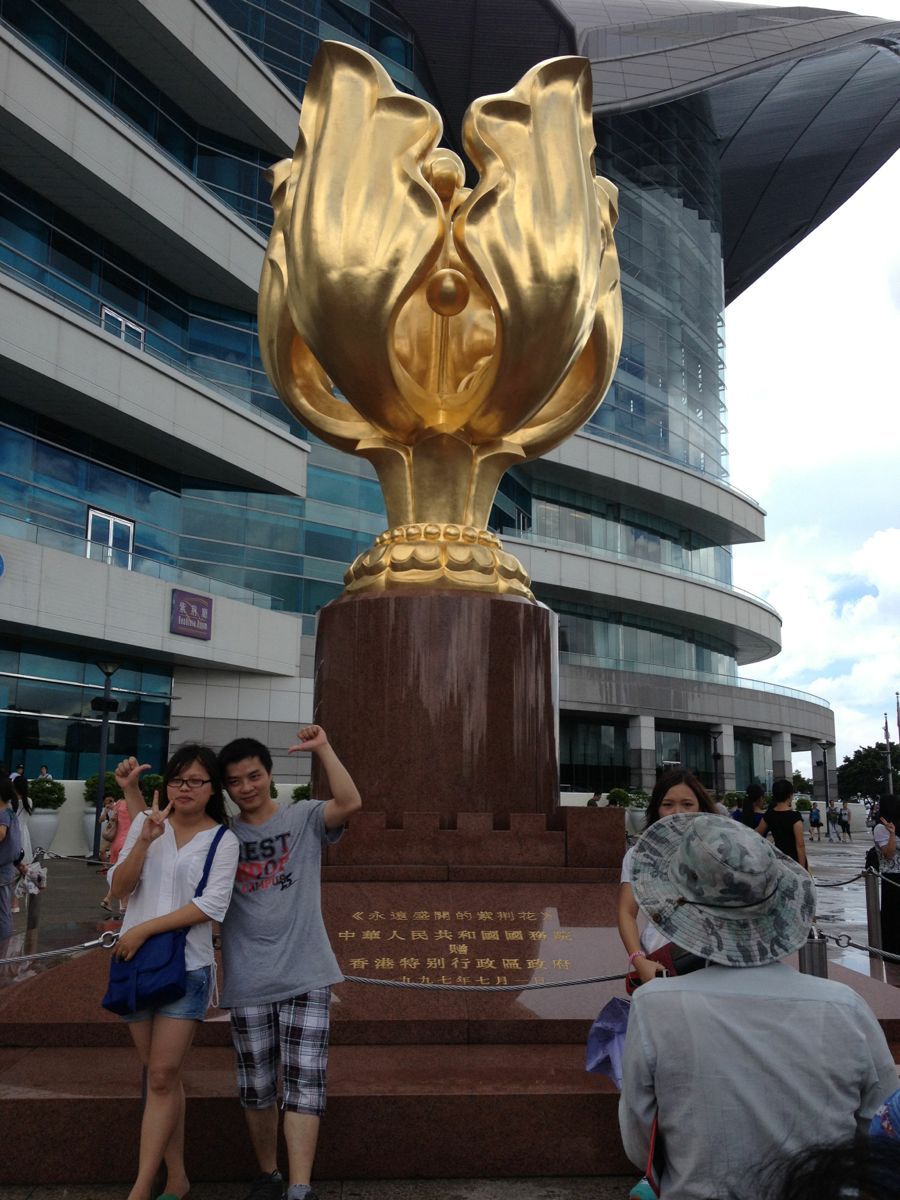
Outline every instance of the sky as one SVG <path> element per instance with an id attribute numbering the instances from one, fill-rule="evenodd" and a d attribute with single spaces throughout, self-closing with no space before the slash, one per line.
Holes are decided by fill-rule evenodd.
<path id="1" fill-rule="evenodd" d="M 827 699 L 835 712 L 836 763 L 859 747 L 883 740 L 884 711 L 888 713 L 892 741 L 898 740 L 895 697 L 900 681 L 900 153 L 896 154 L 852 199 L 726 309 L 727 394 L 731 484 L 754 497 L 766 511 L 766 543 L 734 547 L 734 583 L 766 599 L 782 615 L 782 653 L 773 659 L 742 667 L 743 676 L 790 686 Z M 816 4 L 900 20 L 900 0 L 881 0 L 877 3 Z M 808 775 L 811 755 L 795 755 L 794 765 Z"/>

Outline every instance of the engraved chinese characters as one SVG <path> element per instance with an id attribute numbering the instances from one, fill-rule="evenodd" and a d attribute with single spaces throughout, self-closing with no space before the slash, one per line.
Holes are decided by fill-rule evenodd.
<path id="1" fill-rule="evenodd" d="M 437 909 L 431 906 L 397 909 L 391 908 L 354 911 L 333 937 L 342 968 L 347 974 L 423 983 L 477 985 L 513 985 L 562 978 L 572 970 L 571 947 L 574 931 L 559 926 L 555 909 L 522 910 L 506 909 Z"/>
<path id="2" fill-rule="evenodd" d="M 619 272 L 612 232 L 616 219 L 616 188 L 594 176 L 590 70 L 584 58 L 559 58 L 537 65 L 508 93 L 476 99 L 465 116 L 462 142 L 480 177 L 470 191 L 458 156 L 437 146 L 443 129 L 437 111 L 417 97 L 400 94 L 377 60 L 345 44 L 323 43 L 305 90 L 296 154 L 272 168 L 274 221 L 261 281 L 259 305 L 260 344 L 265 368 L 287 407 L 325 442 L 371 460 L 384 490 L 389 527 L 350 567 L 345 579 L 347 593 L 422 585 L 460 588 L 531 597 L 526 573 L 486 526 L 499 481 L 508 467 L 553 449 L 587 419 L 606 391 L 620 350 L 622 330 Z"/>

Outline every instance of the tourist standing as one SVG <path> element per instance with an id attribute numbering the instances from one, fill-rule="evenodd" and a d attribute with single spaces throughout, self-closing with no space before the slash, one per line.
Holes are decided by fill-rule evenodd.
<path id="1" fill-rule="evenodd" d="M 894 795 L 883 795 L 879 801 L 878 820 L 873 829 L 873 837 L 880 856 L 881 886 L 881 915 L 882 949 L 890 954 L 900 954 L 900 849 L 897 838 L 897 826 L 900 821 L 900 800 Z"/>
<path id="2" fill-rule="evenodd" d="M 757 832 L 765 837 L 770 833 L 777 848 L 806 868 L 807 864 L 802 817 L 792 809 L 794 786 L 787 778 L 774 781 L 772 788 L 772 804 L 766 812 L 757 827 Z"/>
<path id="3" fill-rule="evenodd" d="M 826 812 L 827 830 L 827 838 L 829 842 L 840 842 L 839 825 L 839 812 L 835 801 L 831 800 L 828 804 Z"/>
<path id="4" fill-rule="evenodd" d="M 14 809 L 15 798 L 12 784 L 4 776 L 0 781 L 0 956 L 3 956 L 6 941 L 12 936 L 13 929 L 12 914 L 12 897 L 13 887 L 21 870 L 23 854 L 18 824 Z"/>
<path id="5" fill-rule="evenodd" d="M 136 812 L 118 863 L 110 868 L 112 896 L 129 902 L 114 955 L 127 962 L 151 935 L 188 927 L 186 947 L 187 989 L 182 998 L 154 1008 L 143 1009 L 124 1018 L 147 1076 L 147 1094 L 141 1125 L 138 1173 L 127 1200 L 152 1200 L 154 1180 L 161 1161 L 165 1161 L 167 1176 L 164 1194 L 177 1200 L 186 1196 L 190 1186 L 184 1164 L 185 1100 L 182 1079 L 183 1066 L 197 1029 L 207 1012 L 213 988 L 215 968 L 211 923 L 223 919 L 230 898 L 238 859 L 238 841 L 226 828 L 214 852 L 206 885 L 200 897 L 195 893 L 216 835 L 226 823 L 225 806 L 215 754 L 205 746 L 187 745 L 176 751 L 162 774 L 166 803 L 161 810 L 156 792 L 150 810 Z M 117 769 L 117 779 L 135 806 L 144 804 L 137 781 L 142 768 L 131 759 Z"/>
<path id="6" fill-rule="evenodd" d="M 226 789 L 241 813 L 232 826 L 242 849 L 232 902 L 222 926 L 224 982 L 220 1004 L 231 1011 L 232 1040 L 236 1051 L 239 1093 L 260 1172 L 246 1196 L 253 1200 L 314 1200 L 310 1182 L 325 1094 L 331 986 L 343 978 L 327 936 L 321 912 L 321 860 L 324 847 L 338 840 L 348 817 L 362 806 L 359 792 L 319 725 L 299 729 L 299 742 L 288 751 L 315 753 L 326 775 L 332 799 L 280 807 L 271 795 L 272 759 L 268 748 L 252 738 L 237 739 L 220 751 L 219 762 Z M 284 1181 L 277 1164 L 279 1114 L 277 1104 L 279 1062 L 281 1067 L 283 1130 L 288 1153 L 289 1178 Z"/>
<path id="7" fill-rule="evenodd" d="M 815 887 L 807 872 L 744 826 L 705 814 L 664 818 L 648 829 L 635 848 L 631 878 L 636 900 L 665 938 L 712 964 L 691 974 L 657 980 L 634 993 L 625 1045 L 619 1119 L 625 1153 L 640 1170 L 646 1165 L 654 1129 L 661 1151 L 661 1196 L 689 1200 L 755 1200 L 772 1193 L 760 1186 L 760 1174 L 774 1161 L 815 1145 L 833 1145 L 866 1133 L 873 1114 L 896 1086 L 896 1068 L 882 1029 L 866 1003 L 847 985 L 800 973 L 781 961 L 804 944 L 815 912 Z M 801 1031 L 817 1030 L 815 1053 Z"/>
<path id="8" fill-rule="evenodd" d="M 816 802 L 812 802 L 809 819 L 810 827 L 810 841 L 814 840 L 821 841 L 821 813 Z"/>

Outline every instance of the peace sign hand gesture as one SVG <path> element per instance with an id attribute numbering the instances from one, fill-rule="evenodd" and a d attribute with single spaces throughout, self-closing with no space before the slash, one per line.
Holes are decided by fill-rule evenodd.
<path id="1" fill-rule="evenodd" d="M 172 806 L 171 802 L 161 811 L 159 807 L 159 792 L 154 790 L 151 808 L 145 812 L 145 819 L 140 836 L 144 842 L 151 843 L 164 834 L 165 821 L 171 810 Z"/>

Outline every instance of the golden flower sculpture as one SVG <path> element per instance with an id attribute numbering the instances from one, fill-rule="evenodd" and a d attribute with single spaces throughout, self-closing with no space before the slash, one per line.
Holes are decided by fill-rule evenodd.
<path id="1" fill-rule="evenodd" d="M 343 43 L 324 42 L 318 54 L 306 87 L 295 155 L 272 168 L 274 221 L 262 274 L 259 302 L 260 343 L 265 368 L 286 406 L 326 443 L 371 460 L 383 487 L 389 527 L 348 569 L 346 592 L 420 586 L 465 588 L 530 597 L 527 574 L 486 525 L 500 479 L 508 467 L 547 452 L 578 428 L 597 407 L 611 380 L 621 345 L 622 319 L 618 263 L 613 237 L 618 189 L 594 175 L 590 69 L 586 60 L 569 56 L 539 63 L 508 93 L 479 98 L 467 109 L 463 145 L 481 178 L 468 190 L 460 157 L 438 145 L 443 126 L 433 106 L 399 91 L 374 58 Z"/>

